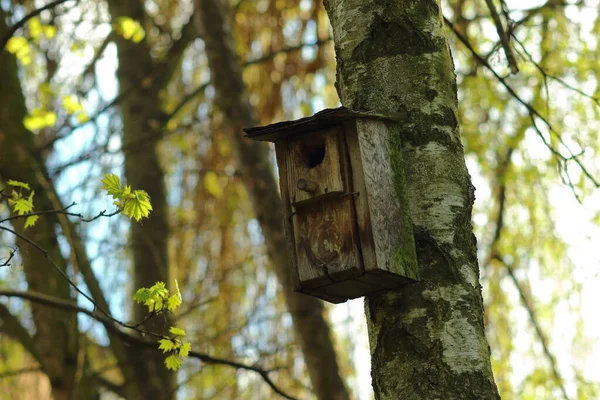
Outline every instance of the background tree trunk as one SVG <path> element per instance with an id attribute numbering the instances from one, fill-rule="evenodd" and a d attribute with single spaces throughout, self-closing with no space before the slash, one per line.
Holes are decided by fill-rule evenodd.
<path id="1" fill-rule="evenodd" d="M 0 125 L 0 148 L 5 150 L 0 158 L 0 178 L 3 182 L 12 179 L 28 183 L 36 193 L 36 206 L 40 209 L 51 209 L 55 208 L 51 200 L 51 193 L 46 186 L 50 180 L 43 164 L 42 156 L 36 149 L 33 136 L 23 125 L 23 119 L 27 114 L 21 83 L 17 73 L 17 64 L 14 56 L 6 51 L 0 54 Z M 56 400 L 71 400 L 77 386 L 75 378 L 78 369 L 79 337 L 77 326 L 77 315 L 37 304 L 31 304 L 32 317 L 36 327 L 36 334 L 31 341 L 26 336 L 28 331 L 21 330 L 22 337 L 21 342 L 31 342 L 35 347 L 42 370 L 49 376 L 53 395 Z M 46 256 L 21 239 L 17 240 L 29 289 L 38 292 L 69 300 L 73 299 L 68 282 L 55 270 L 48 263 Z M 34 227 L 24 231 L 24 220 L 14 220 L 14 229 L 19 233 L 25 235 L 48 252 L 48 256 L 56 262 L 58 268 L 65 272 L 67 265 L 61 254 L 56 235 L 57 220 L 55 216 L 46 219 L 40 218 Z M 7 31 L 5 17 L 0 7 L 0 37 Z"/>
<path id="2" fill-rule="evenodd" d="M 141 223 L 132 223 L 130 227 L 130 243 L 133 262 L 133 290 L 154 285 L 158 280 L 172 285 L 169 271 L 167 245 L 169 230 L 167 221 L 168 211 L 164 178 L 164 173 L 160 164 L 157 145 L 162 136 L 161 103 L 158 95 L 161 88 L 153 60 L 145 40 L 138 43 L 119 37 L 116 41 L 118 52 L 119 65 L 117 73 L 122 100 L 120 104 L 123 124 L 123 146 L 131 150 L 125 153 L 125 176 L 127 184 L 136 189 L 143 188 L 150 196 L 153 209 L 149 217 Z M 138 355 L 135 359 L 139 360 L 135 367 L 137 381 L 146 383 L 142 388 L 145 398 L 156 398 L 159 394 L 165 398 L 173 398 L 175 386 L 175 374 L 165 368 L 164 355 L 154 349 L 135 348 L 134 352 L 143 352 L 144 356 Z M 127 1 L 115 0 L 108 3 L 113 21 L 120 17 L 129 17 L 143 25 L 146 17 L 143 1 Z M 143 324 L 143 329 L 156 333 L 166 333 L 170 325 L 170 316 L 166 314 L 152 318 Z M 148 310 L 144 305 L 137 303 L 134 307 L 133 320 L 140 321 L 147 317 Z"/>
<path id="3" fill-rule="evenodd" d="M 243 128 L 255 126 L 257 122 L 244 85 L 241 66 L 235 48 L 230 25 L 221 0 L 196 0 L 196 11 L 198 26 L 205 43 L 205 47 L 211 74 L 211 81 L 216 91 L 216 103 L 224 114 L 232 131 L 231 140 L 237 163 L 237 168 L 244 182 L 265 239 L 267 250 L 282 288 L 288 309 L 292 317 L 297 338 L 300 343 L 306 365 L 315 393 L 320 400 L 342 400 L 350 398 L 339 372 L 339 368 L 331 337 L 330 329 L 323 315 L 323 303 L 319 300 L 294 292 L 290 274 L 282 225 L 282 211 L 272 165 L 269 160 L 269 150 L 266 144 L 243 139 Z"/>
<path id="4" fill-rule="evenodd" d="M 446 41 L 439 2 L 328 0 L 325 5 L 332 23 L 337 60 L 337 90 L 343 105 L 356 110 L 374 111 L 397 116 L 400 122 L 391 125 L 393 132 L 390 157 L 396 161 L 395 181 L 399 185 L 405 185 L 415 234 L 421 281 L 400 290 L 369 296 L 365 303 L 372 360 L 373 387 L 377 399 L 419 399 L 432 398 L 455 399 L 494 399 L 499 397 L 491 370 L 489 348 L 483 327 L 483 310 L 475 241 L 470 221 L 474 192 L 466 166 L 458 129 L 456 87 L 452 61 Z"/>

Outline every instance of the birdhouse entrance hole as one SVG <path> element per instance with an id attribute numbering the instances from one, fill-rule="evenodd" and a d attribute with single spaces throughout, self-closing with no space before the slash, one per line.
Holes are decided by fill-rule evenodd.
<path id="1" fill-rule="evenodd" d="M 323 161 L 325 157 L 326 147 L 325 139 L 322 137 L 318 137 L 311 141 L 302 143 L 300 150 L 305 166 L 310 169 L 314 168 L 320 165 Z"/>

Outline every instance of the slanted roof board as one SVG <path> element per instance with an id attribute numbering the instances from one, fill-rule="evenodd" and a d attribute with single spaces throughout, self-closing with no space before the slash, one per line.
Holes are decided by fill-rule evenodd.
<path id="1" fill-rule="evenodd" d="M 326 109 L 321 111 L 310 117 L 307 117 L 292 121 L 285 121 L 264 126 L 248 128 L 244 129 L 248 138 L 260 141 L 269 141 L 274 142 L 283 138 L 290 138 L 304 133 L 317 131 L 337 125 L 348 119 L 359 118 L 363 118 L 394 121 L 393 117 L 367 112 L 354 111 L 344 107 L 333 109 Z"/>

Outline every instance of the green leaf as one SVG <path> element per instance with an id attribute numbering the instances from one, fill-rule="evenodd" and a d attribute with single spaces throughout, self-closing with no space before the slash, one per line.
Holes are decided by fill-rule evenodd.
<path id="1" fill-rule="evenodd" d="M 27 190 L 31 190 L 29 185 L 26 183 L 10 179 L 7 182 L 8 185 L 16 187 L 21 187 L 27 189 Z"/>
<path id="2" fill-rule="evenodd" d="M 163 281 L 158 281 L 149 289 L 151 298 L 152 297 L 159 297 L 166 298 L 168 295 L 168 290 L 166 289 L 166 285 Z"/>
<path id="3" fill-rule="evenodd" d="M 145 191 L 141 190 L 135 190 L 129 197 L 125 203 L 122 213 L 139 222 L 142 218 L 148 217 L 152 208 L 149 195 Z"/>
<path id="4" fill-rule="evenodd" d="M 63 102 L 62 103 L 63 107 L 67 113 L 68 114 L 74 114 L 84 109 L 82 105 L 79 101 L 76 96 L 70 95 L 68 95 L 63 98 Z"/>
<path id="5" fill-rule="evenodd" d="M 186 334 L 184 330 L 180 328 L 174 327 L 170 327 L 169 330 L 170 333 L 176 336 L 185 336 Z"/>
<path id="6" fill-rule="evenodd" d="M 189 353 L 191 350 L 191 344 L 189 343 L 183 343 L 179 349 L 179 355 L 182 357 L 187 357 Z"/>
<path id="7" fill-rule="evenodd" d="M 27 216 L 24 227 L 26 229 L 30 227 L 33 227 L 39 218 L 39 216 L 37 215 L 33 215 L 28 217 Z"/>
<path id="8" fill-rule="evenodd" d="M 118 176 L 114 174 L 107 174 L 100 180 L 103 184 L 102 189 L 106 190 L 109 195 L 110 195 L 115 199 L 121 199 L 123 192 L 121 185 L 120 180 Z"/>
<path id="9" fill-rule="evenodd" d="M 22 215 L 27 214 L 33 212 L 34 207 L 33 204 L 34 191 L 31 191 L 28 198 L 25 198 L 18 196 L 14 199 L 9 200 L 9 202 L 13 207 L 13 211 L 18 215 Z"/>
<path id="10" fill-rule="evenodd" d="M 162 350 L 164 354 L 165 353 L 169 351 L 174 350 L 176 347 L 175 343 L 171 340 L 169 339 L 162 339 L 160 340 L 159 341 L 160 345 L 159 346 L 159 350 Z"/>
<path id="11" fill-rule="evenodd" d="M 149 290 L 146 288 L 139 288 L 133 296 L 134 301 L 135 301 L 139 304 L 146 302 L 150 297 Z"/>
<path id="12" fill-rule="evenodd" d="M 166 368 L 171 370 L 176 371 L 181 368 L 182 363 L 181 358 L 175 355 L 171 355 L 165 359 Z"/>
<path id="13" fill-rule="evenodd" d="M 31 114 L 24 117 L 23 122 L 25 128 L 31 131 L 35 131 L 40 130 L 47 127 L 51 127 L 55 125 L 57 118 L 56 113 L 39 108 L 35 108 L 31 113 Z"/>
<path id="14" fill-rule="evenodd" d="M 26 48 L 28 52 L 29 45 L 26 38 L 24 37 L 22 37 L 14 36 L 10 38 L 6 44 L 6 50 L 11 53 L 16 54 L 24 50 Z"/>
<path id="15" fill-rule="evenodd" d="M 145 36 L 145 32 L 143 28 L 139 22 L 131 18 L 127 17 L 118 17 L 113 24 L 113 27 L 116 32 L 126 39 L 130 40 L 135 43 L 139 43 L 143 40 Z"/>
<path id="16" fill-rule="evenodd" d="M 178 294 L 174 294 L 168 298 L 167 305 L 167 307 L 169 311 L 173 311 L 177 309 L 182 303 L 182 300 L 180 295 Z"/>
<path id="17" fill-rule="evenodd" d="M 5 48 L 9 52 L 14 54 L 20 62 L 24 65 L 29 65 L 32 60 L 30 52 L 30 47 L 28 42 L 26 38 L 22 37 L 18 37 L 12 36 L 8 41 Z"/>
<path id="18" fill-rule="evenodd" d="M 167 305 L 168 310 L 173 311 L 177 309 L 182 303 L 182 297 L 179 289 L 177 280 L 175 280 L 175 293 L 168 298 Z"/>
<path id="19" fill-rule="evenodd" d="M 213 196 L 218 199 L 223 196 L 223 190 L 219 182 L 217 174 L 213 171 L 208 171 L 204 177 L 204 185 L 207 191 Z"/>

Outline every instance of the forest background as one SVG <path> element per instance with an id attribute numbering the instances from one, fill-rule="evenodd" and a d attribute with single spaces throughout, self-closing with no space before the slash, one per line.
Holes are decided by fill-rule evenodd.
<path id="1" fill-rule="evenodd" d="M 178 398 L 276 398 L 260 371 L 285 392 L 304 399 L 321 390 L 311 373 L 316 367 L 307 352 L 312 348 L 292 320 L 301 302 L 279 288 L 277 267 L 249 192 L 249 181 L 258 177 L 235 160 L 237 128 L 220 99 L 240 96 L 235 87 L 215 85 L 205 42 L 211 32 L 192 18 L 194 7 L 210 6 L 210 1 L 92 1 L 60 1 L 11 31 L 23 17 L 48 3 L 0 1 L 0 38 L 13 37 L 0 57 L 0 127 L 15 135 L 0 146 L 0 179 L 6 194 L 15 189 L 8 179 L 25 182 L 35 188 L 35 211 L 64 209 L 90 217 L 115 209 L 100 180 L 111 172 L 152 197 L 152 218 L 137 223 L 119 215 L 83 223 L 79 217 L 60 214 L 44 216 L 30 230 L 9 219 L 12 209 L 6 200 L 1 207 L 0 224 L 37 240 L 78 287 L 96 300 L 96 306 L 77 295 L 77 304 L 95 314 L 100 306 L 121 321 L 139 320 L 146 308 L 133 308 L 133 291 L 164 279 L 173 292 L 176 278 L 183 301 L 176 319 L 194 350 L 219 360 L 186 358 L 176 375 L 162 369 L 164 356 L 152 349 L 133 350 L 144 364 L 127 372 L 123 360 L 135 359 L 94 318 L 37 304 L 25 295 L 32 291 L 50 294 L 54 300 L 74 298 L 65 279 L 55 273 L 45 256 L 24 245 L 16 247 L 15 236 L 4 229 L 1 236 L 0 301 L 0 389 L 11 398 L 49 398 L 52 386 L 57 399 L 58 376 L 87 381 L 81 388 L 108 399 L 143 389 L 124 386 L 128 372 L 138 383 L 151 376 L 149 386 L 169 387 Z M 599 64 L 600 6 L 597 1 L 499 2 L 495 5 L 510 37 L 514 63 L 506 55 L 487 3 L 459 0 L 442 3 L 457 74 L 461 125 L 468 166 L 477 189 L 473 221 L 478 241 L 487 331 L 496 381 L 503 399 L 594 399 L 600 396 L 599 252 L 600 221 L 598 141 L 600 101 Z M 319 1 L 238 1 L 229 2 L 227 10 L 255 123 L 264 124 L 303 117 L 339 104 L 335 88 L 335 58 L 327 14 Z M 330 348 L 337 352 L 336 368 L 345 381 L 350 396 L 366 400 L 371 394 L 362 299 L 325 308 L 325 319 L 332 327 Z M 68 356 L 84 359 L 85 368 L 69 370 Z M 246 366 L 259 365 L 259 371 L 227 365 L 226 360 Z M 160 331 L 166 325 L 163 320 L 143 327 Z M 148 180 L 135 172 L 143 169 L 156 172 Z M 323 307 L 307 300 L 301 307 Z M 329 328 L 310 323 L 315 332 Z M 23 148 L 32 158 L 19 156 Z"/>

